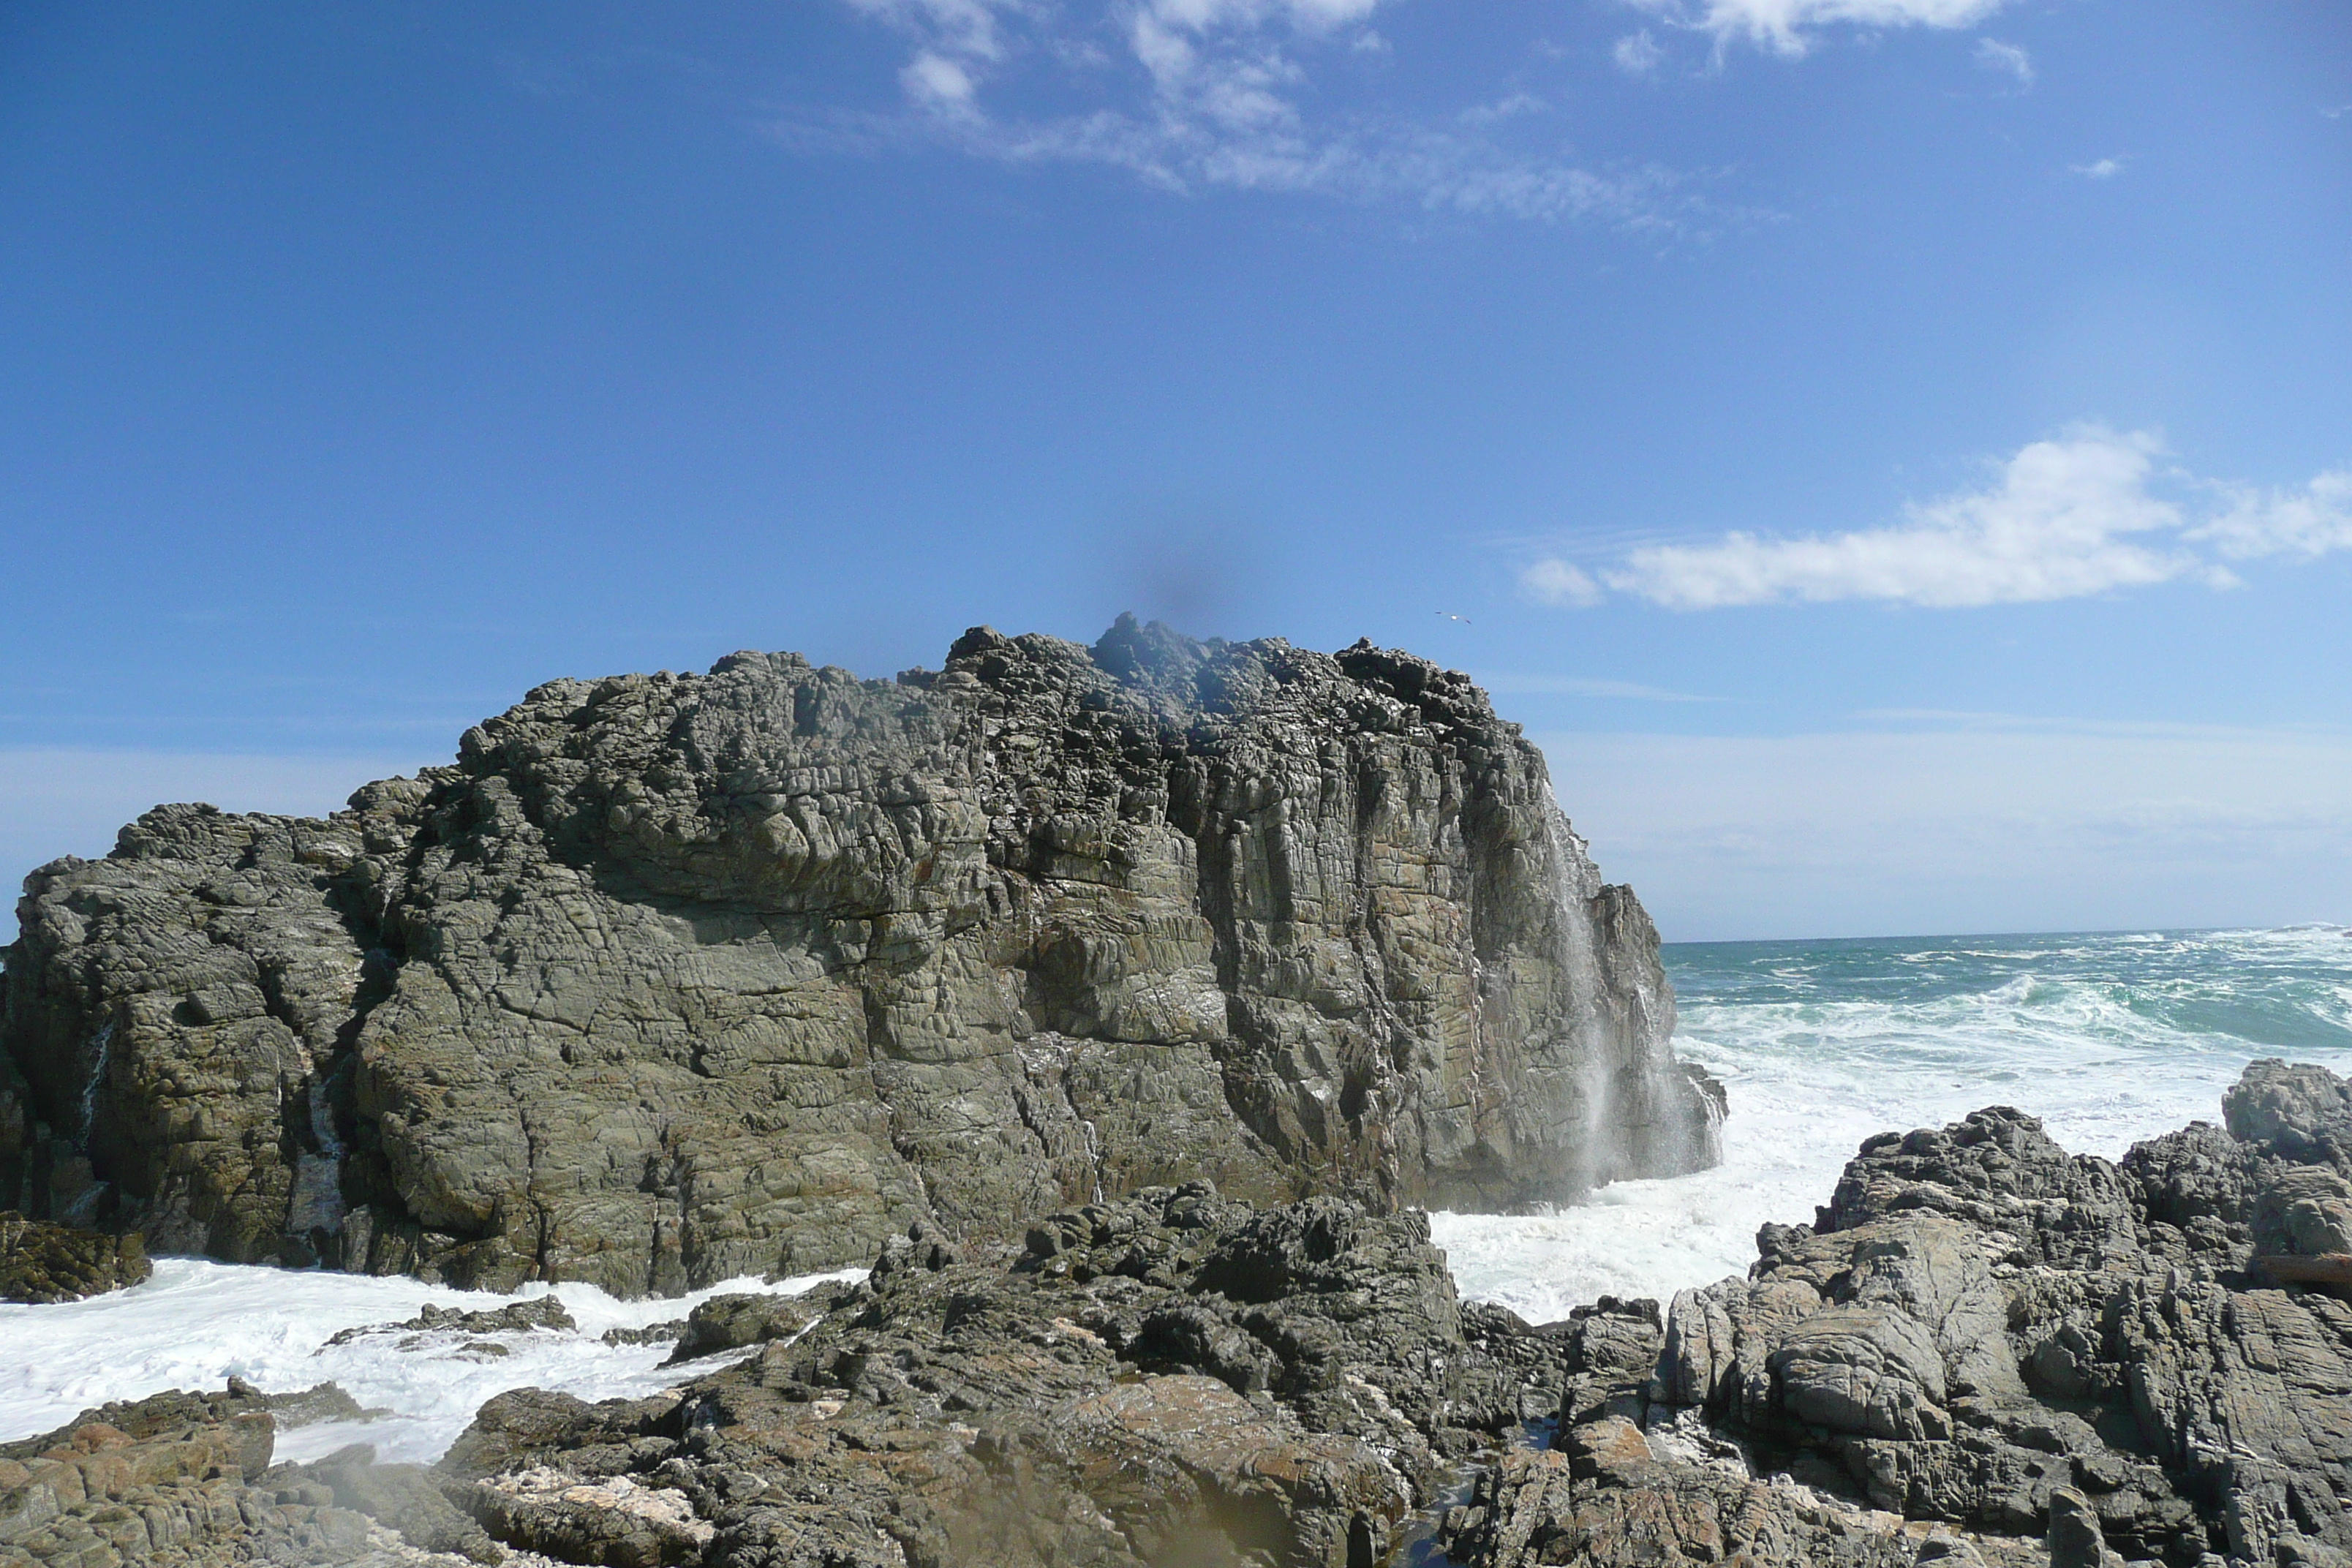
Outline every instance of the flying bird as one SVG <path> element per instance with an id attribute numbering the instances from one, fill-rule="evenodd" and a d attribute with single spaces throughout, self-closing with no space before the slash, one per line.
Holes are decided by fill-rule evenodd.
<path id="1" fill-rule="evenodd" d="M 1435 614 L 1441 617 L 1459 622 L 1465 625 L 1473 625 L 1469 618 L 1451 612 L 1436 611 Z"/>

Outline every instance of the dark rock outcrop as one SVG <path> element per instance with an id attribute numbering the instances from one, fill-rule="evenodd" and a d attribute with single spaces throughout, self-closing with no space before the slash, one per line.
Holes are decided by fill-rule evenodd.
<path id="1" fill-rule="evenodd" d="M 2032 1118 L 1993 1108 L 1949 1127 L 1869 1140 L 1811 1226 L 1765 1226 L 1750 1276 L 1679 1294 L 1667 1315 L 1650 1376 L 1621 1378 L 1611 1400 L 1569 1410 L 1558 1451 L 1514 1456 L 1482 1479 L 1471 1503 L 1447 1516 L 1444 1538 L 1456 1562 L 1514 1568 L 1549 1563 L 1800 1562 L 1859 1565 L 1979 1560 L 2075 1565 L 2352 1563 L 2352 1309 L 2335 1290 L 2282 1282 L 2277 1274 L 2352 1279 L 2331 1265 L 2352 1229 L 2352 1186 L 2340 1168 L 2352 1088 L 2321 1068 L 2256 1062 L 2228 1097 L 2230 1133 L 2202 1123 L 2138 1146 L 2119 1164 L 2061 1151 Z"/>
<path id="2" fill-rule="evenodd" d="M 1200 1182 L 1055 1214 L 1030 1226 L 1025 1247 L 895 1243 L 864 1284 L 821 1287 L 781 1320 L 741 1299 L 704 1314 L 754 1353 L 657 1398 L 590 1405 L 563 1394 L 524 1390 L 492 1400 L 441 1464 L 447 1492 L 501 1542 L 564 1561 L 807 1565 L 1272 1564 L 1366 1568 L 1389 1559 L 1416 1513 L 1440 1496 L 1461 1466 L 1551 1415 L 1580 1370 L 1654 1353 L 1656 1310 L 1612 1305 L 1553 1330 L 1534 1330 L 1496 1308 L 1463 1306 L 1418 1215 L 1382 1215 L 1334 1197 L 1255 1209 Z"/>
<path id="3" fill-rule="evenodd" d="M 0 1301 L 41 1304 L 77 1300 L 142 1283 L 153 1270 L 138 1234 L 119 1236 L 29 1219 L 15 1212 L 0 1212 Z"/>
<path id="4" fill-rule="evenodd" d="M 918 1220 L 955 1239 L 991 1239 L 1029 1215 L 1200 1175 L 1264 1203 L 1332 1193 L 1372 1205 L 1495 1208 L 1566 1200 L 1617 1176 L 1687 1171 L 1713 1159 L 1721 1091 L 1672 1059 L 1673 1005 L 1649 921 L 1627 889 L 1605 887 L 1551 799 L 1541 758 L 1462 675 L 1364 644 L 1330 657 L 1274 641 L 1202 644 L 1125 617 L 1095 646 L 973 630 L 938 671 L 869 682 L 782 654 L 734 654 L 708 673 L 553 681 L 465 736 L 457 765 L 368 785 L 323 821 L 160 806 L 127 828 L 104 861 L 59 860 L 29 878 L 0 1005 L 0 1200 L 232 1260 L 314 1261 L 485 1287 L 579 1279 L 630 1294 L 860 1262 Z"/>

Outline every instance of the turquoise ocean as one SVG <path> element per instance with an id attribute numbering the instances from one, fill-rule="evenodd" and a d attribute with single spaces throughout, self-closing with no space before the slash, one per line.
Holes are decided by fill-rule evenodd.
<path id="1" fill-rule="evenodd" d="M 2009 1105 L 2037 1117 L 2067 1149 L 2119 1159 L 2134 1142 L 2198 1121 L 2221 1121 L 2221 1096 L 2251 1060 L 2273 1056 L 2352 1072 L 2352 929 L 2308 925 L 2293 929 L 1669 944 L 1664 957 L 1678 997 L 1677 1054 L 1722 1078 L 1730 1096 L 1722 1166 L 1687 1177 L 1615 1184 L 1584 1205 L 1538 1216 L 1433 1215 L 1433 1229 L 1465 1293 L 1505 1303 L 1534 1321 L 1552 1321 L 1601 1294 L 1659 1297 L 1748 1269 L 1760 1224 L 1810 1222 L 1863 1139 L 1882 1131 L 1946 1124 L 1983 1105 Z"/>

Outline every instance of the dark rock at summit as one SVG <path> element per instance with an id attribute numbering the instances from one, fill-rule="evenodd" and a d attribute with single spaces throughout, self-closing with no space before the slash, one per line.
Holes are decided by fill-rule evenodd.
<path id="1" fill-rule="evenodd" d="M 30 1219 L 13 1212 L 0 1212 L 0 1301 L 42 1304 L 78 1300 L 138 1284 L 151 1277 L 152 1268 L 138 1234 L 120 1236 Z"/>
<path id="2" fill-rule="evenodd" d="M 865 1262 L 918 1222 L 950 1244 L 1017 1237 L 1025 1216 L 1201 1176 L 1262 1204 L 1342 1194 L 1372 1205 L 1502 1209 L 1569 1200 L 1612 1178 L 1685 1172 L 1715 1159 L 1721 1088 L 1676 1064 L 1655 932 L 1629 889 L 1605 886 L 1553 802 L 1541 757 L 1463 675 L 1364 643 L 1330 657 L 1269 641 L 1201 642 L 1124 617 L 1095 646 L 972 630 L 939 670 L 868 682 L 788 654 L 733 654 L 708 672 L 552 681 L 465 735 L 457 764 L 367 785 L 324 820 L 161 806 L 127 827 L 104 860 L 58 860 L 28 878 L 0 1006 L 0 1202 L 145 1237 L 154 1249 L 399 1273 L 476 1288 L 579 1279 L 629 1295 Z"/>

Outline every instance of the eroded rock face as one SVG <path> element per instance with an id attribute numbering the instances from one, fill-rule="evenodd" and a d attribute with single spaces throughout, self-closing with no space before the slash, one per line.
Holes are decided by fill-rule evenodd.
<path id="1" fill-rule="evenodd" d="M 1672 1059 L 1673 1005 L 1649 921 L 1627 889 L 1605 887 L 1551 799 L 1540 757 L 1463 677 L 1399 653 L 1198 642 L 1125 619 L 1094 647 L 972 631 L 940 671 L 868 682 L 784 655 L 735 654 L 708 673 L 554 681 L 466 735 L 457 765 L 366 786 L 325 821 L 161 807 L 128 828 L 105 861 L 58 861 L 30 878 L 7 967 L 0 1097 L 0 1198 L 230 1259 L 311 1260 L 484 1287 L 574 1278 L 629 1294 L 859 1262 L 919 1219 L 953 1238 L 990 1238 L 1027 1215 L 1200 1175 L 1262 1202 L 1344 1193 L 1374 1205 L 1493 1208 L 1567 1199 L 1614 1176 L 1686 1171 L 1714 1159 L 1721 1092 Z"/>
<path id="2" fill-rule="evenodd" d="M 481 1529 L 444 1498 L 437 1479 L 416 1466 L 374 1466 L 371 1450 L 352 1449 L 310 1466 L 270 1465 L 278 1419 L 357 1409 L 333 1384 L 275 1398 L 234 1380 L 221 1394 L 170 1392 L 91 1409 L 54 1433 L 0 1446 L 0 1568 L 236 1568 L 265 1563 L 289 1568 L 464 1568 L 468 1562 L 496 1563 L 505 1555 Z"/>

